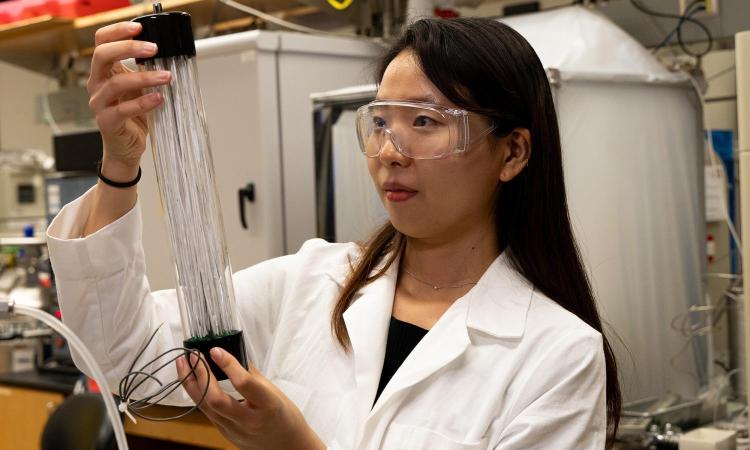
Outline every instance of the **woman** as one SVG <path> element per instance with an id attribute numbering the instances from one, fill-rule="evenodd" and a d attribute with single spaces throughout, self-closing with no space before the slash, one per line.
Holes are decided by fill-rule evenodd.
<path id="1" fill-rule="evenodd" d="M 249 449 L 377 448 L 420 449 L 600 449 L 617 426 L 620 400 L 615 361 L 602 330 L 594 299 L 571 232 L 566 203 L 559 137 L 553 102 L 545 72 L 531 46 L 513 30 L 490 19 L 416 21 L 380 62 L 377 100 L 357 111 L 361 149 L 390 220 L 364 246 L 309 240 L 296 254 L 271 260 L 234 274 L 236 295 L 253 365 L 247 372 L 226 352 L 212 350 L 212 357 L 247 401 L 240 403 L 227 396 L 212 379 L 201 409 L 234 444 Z M 116 188 L 103 181 L 63 210 L 49 228 L 49 242 L 65 321 L 88 343 L 114 385 L 124 376 L 134 351 L 161 321 L 169 321 L 152 343 L 151 353 L 175 347 L 182 341 L 174 291 L 150 292 L 145 276 L 136 188 Z M 104 142 L 103 176 L 124 183 L 136 178 L 146 135 L 145 114 L 161 104 L 158 94 L 141 95 L 141 89 L 170 82 L 169 73 L 129 73 L 118 60 L 154 55 L 155 47 L 129 40 L 139 32 L 139 24 L 121 23 L 98 30 L 88 89 Z M 208 376 L 202 369 L 170 401 L 184 405 L 200 398 Z M 179 360 L 175 370 L 185 376 L 187 361 Z"/>

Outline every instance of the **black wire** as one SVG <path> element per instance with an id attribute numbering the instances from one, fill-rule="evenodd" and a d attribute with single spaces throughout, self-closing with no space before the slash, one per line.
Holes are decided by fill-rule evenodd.
<path id="1" fill-rule="evenodd" d="M 682 50 L 689 55 L 697 58 L 701 58 L 710 52 L 713 47 L 713 38 L 709 29 L 704 24 L 699 21 L 692 19 L 692 15 L 701 10 L 705 10 L 705 1 L 704 6 L 691 12 L 688 16 L 685 17 L 685 20 L 697 25 L 705 32 L 708 41 L 706 49 L 704 51 L 697 53 L 693 53 L 687 46 L 683 40 L 682 33 L 682 26 L 677 27 L 677 32 L 678 42 Z"/>
<path id="2" fill-rule="evenodd" d="M 722 368 L 725 373 L 725 374 L 729 372 L 730 370 L 730 369 L 726 364 L 721 361 L 717 359 L 713 360 L 714 364 Z"/>
<path id="3" fill-rule="evenodd" d="M 701 10 L 705 10 L 705 0 L 694 0 L 691 4 L 687 6 L 684 13 L 680 18 L 679 22 L 665 38 L 654 48 L 652 52 L 655 52 L 661 48 L 667 45 L 685 22 L 687 17 L 691 17 L 693 13 L 692 9 L 698 6 L 695 12 L 697 12 Z"/>
<path id="4" fill-rule="evenodd" d="M 657 17 L 676 19 L 680 21 L 676 27 L 679 45 L 684 52 L 689 55 L 698 58 L 704 56 L 712 50 L 713 46 L 713 37 L 709 29 L 701 22 L 691 17 L 701 9 L 691 11 L 687 8 L 684 15 L 678 15 L 651 10 L 642 5 L 639 0 L 630 0 L 631 4 L 640 11 L 646 14 Z M 703 52 L 695 53 L 688 48 L 682 38 L 682 26 L 686 22 L 691 22 L 700 28 L 706 35 L 708 43 L 707 47 Z M 703 9 L 705 9 L 705 0 L 703 0 Z"/>
<path id="5" fill-rule="evenodd" d="M 143 419 L 154 421 L 165 421 L 178 419 L 188 415 L 197 409 L 206 397 L 210 384 L 210 368 L 198 350 L 179 347 L 165 351 L 140 366 L 136 370 L 136 365 L 154 339 L 163 324 L 158 326 L 142 346 L 129 366 L 128 373 L 120 380 L 118 392 L 121 402 L 125 402 L 129 412 Z M 207 376 L 206 384 L 200 399 L 191 408 L 184 412 L 173 416 L 159 417 L 149 416 L 139 412 L 158 404 L 186 382 L 189 377 L 194 376 L 198 365 L 193 365 L 188 355 L 195 355 L 203 366 Z M 179 357 L 185 357 L 190 368 L 189 372 L 183 377 L 164 384 L 155 376 L 161 370 L 175 363 Z M 131 397 L 143 384 L 150 380 L 154 381 L 159 385 L 159 389 L 142 398 L 131 402 Z M 149 369 L 153 364 L 164 359 L 162 359 L 171 353 L 177 353 L 175 357 L 169 358 L 155 369 Z"/>

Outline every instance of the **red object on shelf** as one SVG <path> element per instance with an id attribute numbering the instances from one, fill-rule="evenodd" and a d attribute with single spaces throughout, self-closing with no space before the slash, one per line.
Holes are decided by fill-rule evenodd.
<path id="1" fill-rule="evenodd" d="M 456 18 L 460 17 L 460 15 L 457 11 L 452 9 L 435 7 L 434 12 L 435 16 L 444 19 Z"/>
<path id="2" fill-rule="evenodd" d="M 7 1 L 0 4 L 0 23 L 8 23 L 29 18 L 25 12 L 26 5 L 25 4 L 25 0 L 13 0 L 11 1 Z"/>
<path id="3" fill-rule="evenodd" d="M 75 18 L 122 7 L 130 6 L 130 0 L 12 0 L 8 1 L 0 2 L 0 24 L 5 23 L 11 23 L 17 21 L 45 15 L 51 15 L 56 17 L 69 18 Z"/>

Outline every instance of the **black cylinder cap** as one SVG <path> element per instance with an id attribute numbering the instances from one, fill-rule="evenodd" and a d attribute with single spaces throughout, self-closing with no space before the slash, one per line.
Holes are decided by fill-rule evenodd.
<path id="1" fill-rule="evenodd" d="M 131 21 L 143 24 L 141 32 L 132 39 L 156 43 L 159 51 L 151 58 L 136 58 L 136 64 L 142 64 L 146 61 L 157 58 L 172 57 L 184 55 L 190 57 L 195 56 L 196 53 L 190 14 L 183 12 L 161 12 L 161 5 L 157 3 L 154 7 L 155 13 L 138 17 Z"/>

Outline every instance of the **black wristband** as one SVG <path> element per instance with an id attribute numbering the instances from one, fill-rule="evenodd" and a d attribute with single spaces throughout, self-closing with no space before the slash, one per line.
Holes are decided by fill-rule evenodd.
<path id="1" fill-rule="evenodd" d="M 128 188 L 136 185 L 139 181 L 141 177 L 141 170 L 140 165 L 137 176 L 132 181 L 126 182 L 117 182 L 109 179 L 104 176 L 101 171 L 102 163 L 98 161 L 97 166 L 97 172 L 98 178 L 102 180 L 106 184 L 113 187 L 120 188 Z"/>

